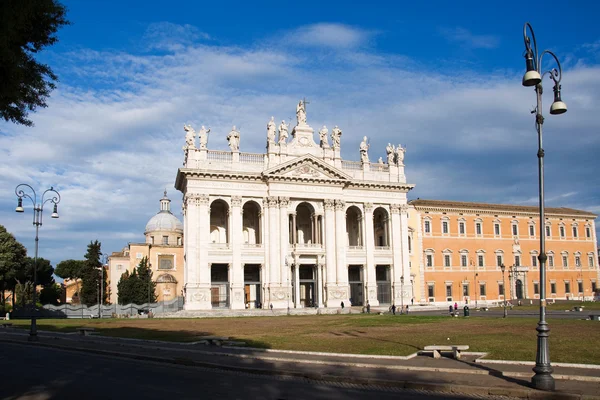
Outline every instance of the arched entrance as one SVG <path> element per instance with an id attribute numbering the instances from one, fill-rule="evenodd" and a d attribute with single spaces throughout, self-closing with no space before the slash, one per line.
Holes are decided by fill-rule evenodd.
<path id="1" fill-rule="evenodd" d="M 517 278 L 516 283 L 516 296 L 519 300 L 524 298 L 523 295 L 523 284 L 521 280 Z"/>

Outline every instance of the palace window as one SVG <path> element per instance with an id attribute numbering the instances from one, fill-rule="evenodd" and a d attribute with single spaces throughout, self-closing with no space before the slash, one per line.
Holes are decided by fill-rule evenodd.
<path id="1" fill-rule="evenodd" d="M 429 220 L 425 220 L 427 221 L 424 221 L 424 231 L 426 234 L 430 234 L 431 232 L 431 222 Z"/>
<path id="2" fill-rule="evenodd" d="M 442 224 L 442 230 L 443 234 L 448 234 L 449 232 L 449 225 L 448 221 L 443 221 Z"/>
<path id="3" fill-rule="evenodd" d="M 561 238 L 565 238 L 565 230 L 564 226 L 560 226 L 559 229 L 560 236 Z"/>
<path id="4" fill-rule="evenodd" d="M 590 268 L 593 268 L 594 266 L 594 257 L 592 256 L 588 256 L 588 263 Z"/>
<path id="5" fill-rule="evenodd" d="M 516 266 L 520 266 L 520 257 L 519 255 L 515 255 L 514 257 L 515 263 L 514 261 L 515 265 Z"/>
<path id="6" fill-rule="evenodd" d="M 428 284 L 428 297 L 432 298 L 436 297 L 434 295 L 434 284 Z"/>
<path id="7" fill-rule="evenodd" d="M 579 293 L 583 293 L 584 291 L 583 283 L 582 281 L 578 281 L 578 291 Z"/>
<path id="8" fill-rule="evenodd" d="M 556 284 L 555 282 L 551 282 L 550 284 L 550 288 L 551 294 L 556 294 Z"/>
<path id="9" fill-rule="evenodd" d="M 479 254 L 478 257 L 478 266 L 480 267 L 484 267 L 484 256 L 483 254 Z"/>
<path id="10" fill-rule="evenodd" d="M 563 267 L 568 268 L 568 256 L 564 255 L 562 257 Z"/>
<path id="11" fill-rule="evenodd" d="M 498 283 L 498 290 L 499 296 L 504 296 L 504 287 L 503 283 Z"/>
<path id="12" fill-rule="evenodd" d="M 452 296 L 452 284 L 446 284 L 446 294 L 447 298 L 451 298 Z"/>
<path id="13" fill-rule="evenodd" d="M 518 236 L 518 225 L 515 223 L 513 223 L 512 226 L 512 235 L 514 236 Z"/>
<path id="14" fill-rule="evenodd" d="M 479 295 L 482 296 L 486 296 L 486 284 L 484 283 L 482 283 L 478 286 L 480 286 L 480 290 Z"/>
<path id="15" fill-rule="evenodd" d="M 592 293 L 596 294 L 595 293 L 597 289 L 597 286 L 596 281 L 591 281 L 591 282 Z"/>
<path id="16" fill-rule="evenodd" d="M 537 256 L 535 255 L 531 255 L 531 263 L 532 267 L 537 267 Z"/>
<path id="17" fill-rule="evenodd" d="M 547 225 L 545 228 L 546 232 L 546 236 L 549 237 L 551 236 L 551 227 Z"/>
<path id="18" fill-rule="evenodd" d="M 463 254 L 461 256 L 461 266 L 463 267 L 467 267 L 467 255 Z"/>
<path id="19" fill-rule="evenodd" d="M 427 262 L 426 260 L 427 267 L 433 267 L 433 255 L 431 254 L 427 254 L 426 257 Z"/>
<path id="20" fill-rule="evenodd" d="M 476 234 L 477 236 L 481 236 L 482 234 L 482 223 L 478 222 L 476 224 Z"/>
<path id="21" fill-rule="evenodd" d="M 573 238 L 577 238 L 578 236 L 578 230 L 577 226 L 573 226 L 572 229 L 573 234 Z"/>
<path id="22" fill-rule="evenodd" d="M 575 256 L 575 266 L 577 267 L 581 267 L 581 263 L 580 256 Z"/>
<path id="23" fill-rule="evenodd" d="M 502 255 L 498 255 L 496 256 L 497 258 L 497 266 L 499 267 L 503 264 L 503 260 Z"/>
<path id="24" fill-rule="evenodd" d="M 538 282 L 534 282 L 533 284 L 534 294 L 539 295 L 539 284 Z"/>
<path id="25" fill-rule="evenodd" d="M 464 235 L 466 231 L 465 228 L 465 223 L 463 222 L 459 222 L 459 231 L 460 235 Z"/>
<path id="26" fill-rule="evenodd" d="M 529 234 L 531 237 L 535 236 L 535 227 L 532 223 L 530 226 L 529 224 Z"/>
<path id="27" fill-rule="evenodd" d="M 495 223 L 494 226 L 494 232 L 495 236 L 500 236 L 500 225 L 499 223 Z"/>
<path id="28" fill-rule="evenodd" d="M 552 255 L 548 255 L 548 266 L 553 268 L 554 266 L 554 256 Z"/>
<path id="29" fill-rule="evenodd" d="M 463 296 L 469 296 L 469 284 L 463 284 Z"/>
<path id="30" fill-rule="evenodd" d="M 591 238 L 591 230 L 589 226 L 586 226 L 586 238 Z"/>
<path id="31" fill-rule="evenodd" d="M 444 257 L 444 266 L 446 267 L 450 267 L 451 265 L 451 259 L 449 254 L 445 254 Z"/>
<path id="32" fill-rule="evenodd" d="M 169 244 L 168 237 L 169 236 L 163 236 L 162 239 L 162 243 L 163 245 L 167 245 Z"/>
<path id="33" fill-rule="evenodd" d="M 565 292 L 566 294 L 571 293 L 571 291 L 570 282 L 567 281 L 563 284 L 565 284 Z"/>

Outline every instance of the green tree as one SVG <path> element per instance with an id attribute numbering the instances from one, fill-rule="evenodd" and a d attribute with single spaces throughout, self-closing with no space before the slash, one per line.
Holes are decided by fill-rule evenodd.
<path id="1" fill-rule="evenodd" d="M 118 293 L 118 301 L 121 305 L 132 303 L 140 305 L 148 302 L 155 303 L 157 298 L 155 293 L 156 283 L 152 281 L 152 272 L 148 265 L 148 260 L 145 256 L 131 274 L 127 271 L 122 275 L 117 285 Z"/>
<path id="2" fill-rule="evenodd" d="M 27 252 L 24 246 L 16 240 L 14 236 L 7 231 L 4 226 L 0 225 L 0 290 L 2 294 L 0 301 L 3 308 L 5 308 L 5 291 L 12 291 L 14 302 L 16 285 L 16 278 L 18 274 L 26 268 L 27 262 Z"/>
<path id="3" fill-rule="evenodd" d="M 43 287 L 40 293 L 39 300 L 41 304 L 49 304 L 58 305 L 60 301 L 62 293 L 62 288 L 59 284 L 51 283 Z"/>
<path id="4" fill-rule="evenodd" d="M 90 306 L 98 303 L 98 294 L 100 287 L 100 273 L 101 269 L 105 275 L 105 273 L 100 260 L 101 254 L 101 243 L 96 240 L 88 245 L 88 250 L 86 254 L 81 276 L 82 282 L 82 286 L 80 294 L 81 303 Z"/>
<path id="5" fill-rule="evenodd" d="M 66 8 L 56 0 L 1 0 L 0 8 L 0 115 L 4 120 L 28 126 L 34 124 L 28 118 L 28 111 L 35 111 L 37 107 L 47 107 L 46 100 L 50 93 L 55 87 L 55 83 L 58 79 L 49 66 L 36 61 L 34 56 L 46 47 L 55 44 L 58 40 L 56 33 L 60 27 L 69 24 L 66 18 Z"/>
<path id="6" fill-rule="evenodd" d="M 85 264 L 85 260 L 77 260 L 70 259 L 60 262 L 56 267 L 54 273 L 58 276 L 64 279 L 71 279 L 75 281 L 77 289 L 78 297 L 80 292 L 79 281 L 82 277 L 83 271 Z"/>

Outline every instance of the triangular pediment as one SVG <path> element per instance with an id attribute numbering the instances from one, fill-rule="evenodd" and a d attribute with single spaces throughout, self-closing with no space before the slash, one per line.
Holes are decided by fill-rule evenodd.
<path id="1" fill-rule="evenodd" d="M 263 176 L 268 177 L 288 179 L 293 180 L 297 179 L 310 180 L 349 181 L 351 177 L 337 168 L 310 154 L 306 154 L 286 162 L 264 171 Z"/>

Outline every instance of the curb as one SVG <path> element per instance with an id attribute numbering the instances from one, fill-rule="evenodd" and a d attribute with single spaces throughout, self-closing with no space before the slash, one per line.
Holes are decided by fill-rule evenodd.
<path id="1" fill-rule="evenodd" d="M 493 388 L 451 384 L 445 383 L 435 383 L 408 381 L 395 381 L 367 378 L 338 376 L 308 373 L 285 370 L 276 370 L 260 368 L 253 368 L 234 366 L 226 366 L 210 362 L 198 361 L 183 357 L 168 358 L 120 352 L 115 351 L 63 346 L 55 344 L 35 342 L 26 342 L 1 338 L 0 342 L 43 347 L 122 358 L 185 366 L 202 367 L 225 371 L 241 372 L 258 375 L 273 376 L 287 376 L 307 379 L 324 383 L 330 382 L 335 383 L 352 383 L 362 385 L 374 385 L 424 391 L 459 394 L 475 395 L 508 396 L 526 399 L 563 400 L 600 400 L 600 396 L 563 393 L 552 393 L 523 388 Z"/>

